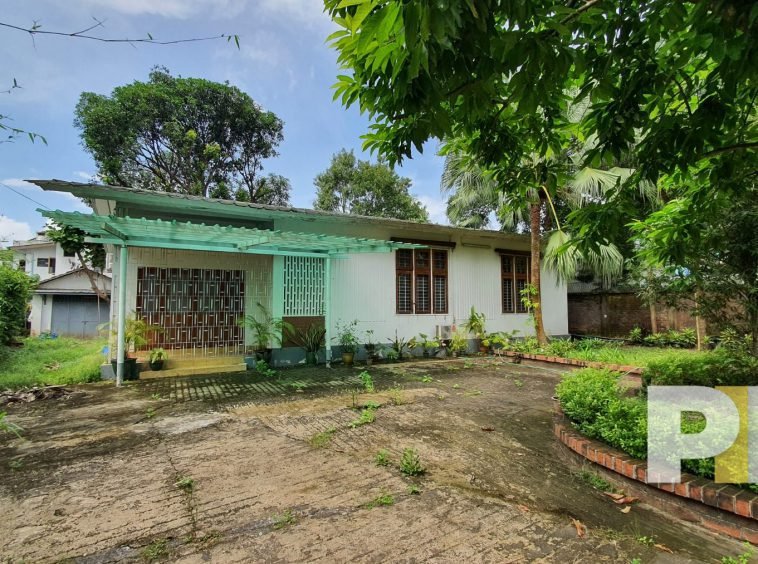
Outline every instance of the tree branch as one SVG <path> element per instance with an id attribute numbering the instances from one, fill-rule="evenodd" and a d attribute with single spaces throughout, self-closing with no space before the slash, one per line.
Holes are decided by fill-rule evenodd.
<path id="1" fill-rule="evenodd" d="M 168 45 L 185 43 L 200 42 L 222 39 L 227 39 L 227 41 L 234 41 L 239 49 L 239 36 L 236 34 L 222 34 L 213 36 L 172 40 L 156 40 L 149 33 L 147 38 L 135 39 L 137 38 L 106 38 L 85 34 L 89 31 L 95 28 L 103 26 L 103 22 L 99 20 L 95 20 L 97 23 L 87 28 L 77 32 L 66 32 L 41 30 L 36 22 L 29 28 L 18 26 L 4 22 L 0 22 L 0 27 L 4 27 L 29 34 L 33 38 L 38 35 L 49 35 L 84 39 L 107 43 L 114 43 Z"/>
<path id="2" fill-rule="evenodd" d="M 753 149 L 758 147 L 758 142 L 747 142 L 743 143 L 740 143 L 720 148 L 712 150 L 707 152 L 702 155 L 701 159 L 716 156 L 721 154 L 738 150 L 749 149 Z"/>

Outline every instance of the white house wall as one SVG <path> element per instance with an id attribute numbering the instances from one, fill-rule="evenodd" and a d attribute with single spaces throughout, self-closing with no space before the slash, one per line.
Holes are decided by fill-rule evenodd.
<path id="1" fill-rule="evenodd" d="M 31 304 L 30 325 L 30 332 L 32 336 L 36 336 L 40 334 L 51 330 L 51 319 L 54 296 L 50 295 L 45 296 L 38 294 L 32 296 Z"/>

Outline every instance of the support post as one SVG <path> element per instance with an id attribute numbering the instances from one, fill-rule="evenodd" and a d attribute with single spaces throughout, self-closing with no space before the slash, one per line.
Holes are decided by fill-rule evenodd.
<path id="1" fill-rule="evenodd" d="M 126 357 L 125 344 L 126 299 L 128 253 L 126 244 L 122 244 L 120 248 L 119 265 L 118 292 L 118 307 L 117 330 L 117 358 L 116 385 L 121 387 L 123 380 L 125 355 Z"/>
<path id="2" fill-rule="evenodd" d="M 331 368 L 332 351 L 331 342 L 331 264 L 330 257 L 326 256 L 324 259 L 324 310 L 325 336 L 325 350 L 326 364 L 327 368 Z"/>

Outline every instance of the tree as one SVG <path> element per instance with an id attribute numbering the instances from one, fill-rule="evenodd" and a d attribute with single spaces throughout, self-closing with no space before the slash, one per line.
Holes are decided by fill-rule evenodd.
<path id="1" fill-rule="evenodd" d="M 676 196 L 661 209 L 643 220 L 633 224 L 639 246 L 643 273 L 639 284 L 648 301 L 661 301 L 678 307 L 694 304 L 694 313 L 702 316 L 719 328 L 736 327 L 740 332 L 751 336 L 752 354 L 758 356 L 758 188 L 754 180 L 754 170 L 741 174 L 733 174 L 732 181 L 744 183 L 739 197 L 720 195 L 716 198 L 702 199 L 693 198 L 692 193 L 698 191 L 691 186 L 678 186 L 671 190 Z M 654 277 L 644 276 L 647 271 L 656 272 Z M 685 229 L 675 229 L 673 225 L 684 225 Z"/>
<path id="2" fill-rule="evenodd" d="M 93 268 L 102 270 L 105 266 L 106 253 L 103 244 L 85 243 L 85 233 L 81 230 L 70 226 L 53 223 L 48 225 L 45 234 L 50 240 L 60 244 L 65 253 L 74 253 L 90 283 L 93 292 L 103 301 L 110 302 L 108 294 L 98 286 L 96 274 Z"/>
<path id="3" fill-rule="evenodd" d="M 75 125 L 80 129 L 83 143 L 96 162 L 99 175 L 107 183 L 208 197 L 211 193 L 227 193 L 233 196 L 246 192 L 249 202 L 272 203 L 265 198 L 270 197 L 281 203 L 275 190 L 267 189 L 259 177 L 265 159 L 277 155 L 276 148 L 282 139 L 282 122 L 274 113 L 265 111 L 246 94 L 235 87 L 202 79 L 173 77 L 165 68 L 154 68 L 147 82 L 137 82 L 116 88 L 109 97 L 88 92 L 82 94 L 76 109 Z"/>
<path id="4" fill-rule="evenodd" d="M 318 189 L 314 209 L 362 215 L 393 218 L 421 222 L 428 222 L 428 215 L 424 206 L 409 192 L 411 181 L 398 175 L 385 163 L 373 163 L 356 159 L 353 153 L 342 150 L 333 156 L 329 168 L 315 178 L 314 183 Z"/>
<path id="5" fill-rule="evenodd" d="M 12 263 L 2 259 L 0 263 L 0 346 L 9 345 L 18 336 L 24 332 L 28 313 L 28 303 L 31 298 L 35 285 L 35 280 L 21 270 L 15 268 Z"/>
<path id="6" fill-rule="evenodd" d="M 335 96 L 347 106 L 357 103 L 373 122 L 363 145 L 393 162 L 409 156 L 430 138 L 464 138 L 467 152 L 477 157 L 503 187 L 522 162 L 534 155 L 545 161 L 570 149 L 573 142 L 593 139 L 593 146 L 583 156 L 585 167 L 604 168 L 629 157 L 635 162 L 636 174 L 611 196 L 572 213 L 574 226 L 573 247 L 598 252 L 601 244 L 625 233 L 628 208 L 636 197 L 638 178 L 656 185 L 668 175 L 678 175 L 683 183 L 697 179 L 690 197 L 703 200 L 717 193 L 733 194 L 742 188 L 731 182 L 731 172 L 748 160 L 753 170 L 758 168 L 755 102 L 758 92 L 754 48 L 758 23 L 755 5 L 749 11 L 740 0 L 671 1 L 665 0 L 525 0 L 452 0 L 448 2 L 406 2 L 402 0 L 326 0 L 326 9 L 341 29 L 329 36 L 344 71 L 337 79 Z M 577 123 L 565 117 L 570 103 L 586 105 Z"/>

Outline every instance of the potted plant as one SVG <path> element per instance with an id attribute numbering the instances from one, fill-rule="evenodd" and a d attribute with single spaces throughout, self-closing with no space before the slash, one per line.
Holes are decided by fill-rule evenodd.
<path id="1" fill-rule="evenodd" d="M 131 315 L 125 320 L 124 343 L 125 347 L 124 370 L 123 376 L 124 380 L 137 380 L 139 377 L 139 367 L 137 363 L 136 350 L 141 347 L 146 346 L 149 342 L 149 334 L 163 332 L 163 327 L 156 325 L 152 325 L 143 319 Z M 117 359 L 113 359 L 111 363 L 115 375 L 117 372 Z M 118 338 L 118 331 L 113 329 L 112 333 L 114 338 Z"/>
<path id="2" fill-rule="evenodd" d="M 308 328 L 304 330 L 300 329 L 295 329 L 291 326 L 287 328 L 291 340 L 298 346 L 305 350 L 306 364 L 311 365 L 316 365 L 318 352 L 324 345 L 325 333 L 325 329 L 314 324 L 310 324 Z"/>
<path id="3" fill-rule="evenodd" d="M 466 335 L 460 331 L 456 331 L 456 332 L 452 334 L 450 341 L 449 349 L 452 355 L 455 357 L 459 356 L 465 353 L 468 349 L 468 340 Z"/>
<path id="4" fill-rule="evenodd" d="M 280 318 L 275 318 L 264 305 L 259 302 L 257 304 L 259 312 L 258 316 L 249 314 L 241 318 L 238 322 L 239 325 L 253 330 L 253 336 L 256 360 L 264 360 L 267 364 L 271 364 L 272 350 L 272 345 L 276 345 L 280 346 L 282 341 L 282 331 L 292 329 L 292 325 L 284 321 Z"/>
<path id="5" fill-rule="evenodd" d="M 149 366 L 151 371 L 158 371 L 162 370 L 166 359 L 167 359 L 167 354 L 163 348 L 155 348 L 150 352 L 149 359 Z"/>
<path id="6" fill-rule="evenodd" d="M 391 340 L 390 349 L 395 352 L 395 358 L 391 360 L 403 360 L 405 350 L 409 347 L 409 342 L 403 338 L 398 336 L 397 331 L 395 333 L 395 338 Z"/>
<path id="7" fill-rule="evenodd" d="M 336 339 L 341 347 L 343 364 L 350 367 L 353 363 L 355 353 L 357 350 L 359 342 L 357 334 L 357 319 L 351 322 L 342 324 L 338 322 L 336 325 L 337 335 Z"/>
<path id="8" fill-rule="evenodd" d="M 437 353 L 441 345 L 439 340 L 433 337 L 430 337 L 425 334 L 420 333 L 418 342 L 422 348 L 423 352 L 422 351 L 423 357 L 427 358 L 431 356 L 436 356 Z"/>
<path id="9" fill-rule="evenodd" d="M 487 352 L 488 348 L 483 346 L 481 342 L 486 336 L 485 325 L 486 319 L 484 314 L 476 311 L 474 306 L 472 306 L 468 320 L 464 323 L 464 327 L 468 332 L 473 333 L 475 337 L 479 342 L 479 346 L 480 352 Z"/>
<path id="10" fill-rule="evenodd" d="M 376 358 L 377 356 L 377 345 L 373 342 L 373 338 L 374 330 L 367 330 L 365 334 L 366 336 L 366 343 L 364 344 L 364 348 L 366 352 L 366 362 L 367 366 L 371 366 Z"/>

